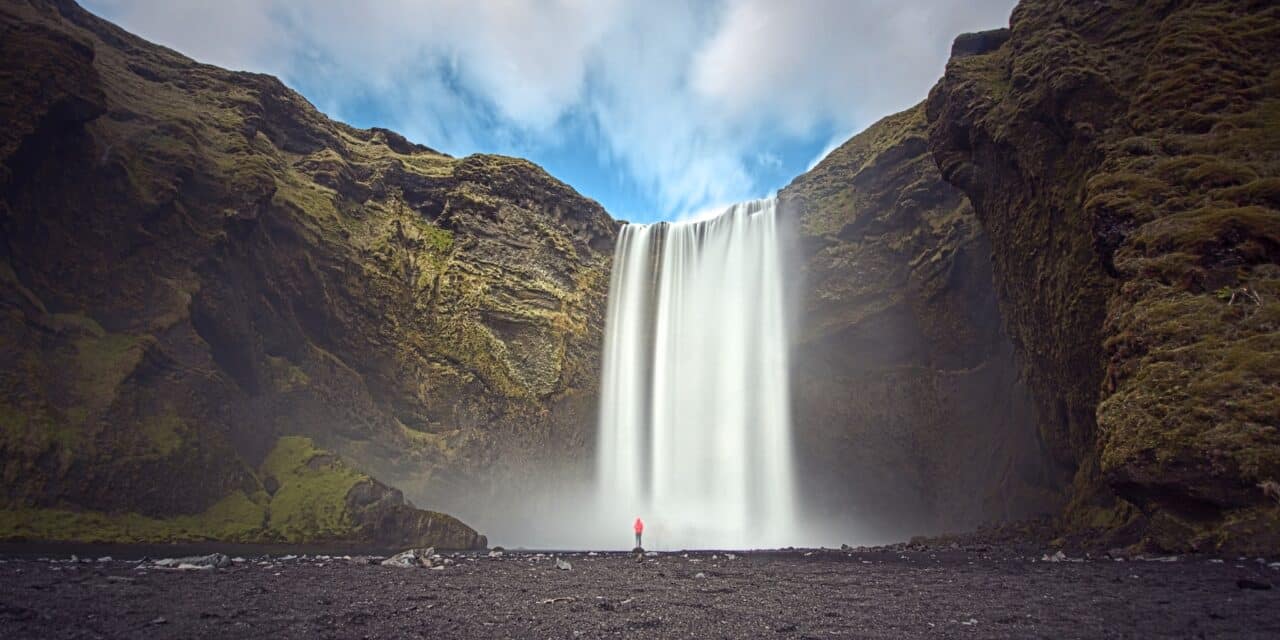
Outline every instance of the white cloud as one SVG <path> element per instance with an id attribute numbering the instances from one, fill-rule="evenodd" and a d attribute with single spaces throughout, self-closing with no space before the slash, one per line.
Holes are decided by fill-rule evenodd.
<path id="1" fill-rule="evenodd" d="M 693 61 L 693 90 L 748 128 L 777 123 L 788 133 L 801 136 L 824 122 L 843 130 L 908 107 L 923 99 L 943 70 L 953 37 L 961 32 L 1006 25 L 1013 1 L 995 0 L 936 2 L 901 0 L 795 0 L 787 3 L 773 0 L 733 0 L 722 24 Z"/>
<path id="2" fill-rule="evenodd" d="M 308 97 L 334 115 L 348 105 L 373 102 L 388 121 L 379 123 L 451 154 L 478 151 L 517 153 L 561 142 L 572 133 L 598 141 L 599 147 L 581 152 L 597 154 L 652 197 L 664 217 L 679 217 L 771 191 L 779 185 L 757 184 L 757 172 L 775 170 L 780 159 L 770 146 L 854 129 L 921 99 L 941 72 L 953 36 L 961 32 L 1005 24 L 1014 0 L 720 0 L 714 4 L 668 0 L 625 2 L 621 0 L 384 0 L 368 3 L 333 0 L 224 0 L 216 4 L 197 0 L 88 0 L 90 8 L 137 33 L 214 65 L 278 74 L 287 84 L 309 87 Z"/>

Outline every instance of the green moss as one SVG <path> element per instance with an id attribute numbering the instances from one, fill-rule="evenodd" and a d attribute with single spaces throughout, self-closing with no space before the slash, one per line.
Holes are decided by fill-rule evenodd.
<path id="1" fill-rule="evenodd" d="M 0 510 L 0 539 L 67 540 L 90 542 L 167 542 L 209 540 L 244 542 L 281 541 L 295 543 L 349 538 L 356 533 L 347 511 L 346 496 L 353 486 L 370 478 L 348 467 L 330 453 L 316 448 L 307 437 L 282 437 L 264 462 L 260 473 L 276 479 L 279 485 L 273 496 L 259 490 L 251 495 L 238 490 L 225 497 L 200 514 L 161 518 L 148 517 L 135 513 L 110 513 L 62 508 L 15 508 Z M 168 446 L 181 444 L 167 435 L 150 434 Z M 164 434 L 173 433 L 180 421 L 165 426 Z M 0 411 L 0 422 L 9 423 L 12 416 Z"/>
<path id="2" fill-rule="evenodd" d="M 352 538 L 356 534 L 345 500 L 352 487 L 369 479 L 328 452 L 315 448 L 310 438 L 282 437 L 260 467 L 261 477 L 273 477 L 279 486 L 271 497 L 261 490 L 253 494 L 234 491 L 200 514 L 155 519 L 135 513 L 106 513 L 66 508 L 40 508 L 20 507 L 0 511 L 0 539 L 69 540 L 92 542 L 166 542 L 208 540 L 244 542 L 284 541 L 294 543 Z M 151 446 L 146 456 L 167 456 L 182 444 L 183 424 L 172 413 L 142 424 L 141 434 Z M 30 438 L 29 417 L 0 409 L 0 425 L 6 438 L 16 429 Z"/>
<path id="3" fill-rule="evenodd" d="M 305 437 L 287 436 L 280 439 L 261 467 L 262 477 L 273 477 L 280 485 L 270 501 L 267 531 L 268 536 L 291 542 L 340 538 L 353 532 L 353 524 L 347 512 L 346 497 L 351 488 L 368 477 L 349 468 L 331 454 L 315 448 L 311 440 Z"/>
<path id="4" fill-rule="evenodd" d="M 169 410 L 157 414 L 145 417 L 140 422 L 138 432 L 143 437 L 144 457 L 153 458 L 164 458 L 170 456 L 182 446 L 187 428 L 183 421 L 173 410 Z"/>
<path id="5" fill-rule="evenodd" d="M 81 425 L 58 419 L 42 407 L 19 407 L 0 401 L 0 450 L 6 450 L 12 454 L 22 454 L 26 457 L 54 451 L 64 463 L 78 450 L 86 444 L 85 433 Z"/>
<path id="6" fill-rule="evenodd" d="M 153 518 L 134 513 L 109 514 L 100 512 L 50 508 L 30 508 L 0 509 L 0 540 L 13 540 L 141 543 L 213 540 L 237 542 L 261 542 L 265 512 L 263 494 L 251 497 L 241 492 L 235 492 L 220 501 L 201 514 L 168 518 Z"/>
<path id="7" fill-rule="evenodd" d="M 440 228 L 433 225 L 423 225 L 423 229 L 428 248 L 432 251 L 438 254 L 448 254 L 453 246 L 454 240 L 453 233 L 449 230 Z"/>
<path id="8" fill-rule="evenodd" d="M 311 379 L 302 369 L 295 365 L 286 358 L 267 355 L 267 361 L 271 368 L 273 380 L 276 390 L 282 392 L 289 392 L 307 389 L 311 384 Z"/>
<path id="9" fill-rule="evenodd" d="M 1217 194 L 1241 205 L 1266 205 L 1275 208 L 1280 206 L 1280 177 L 1267 177 L 1251 181 L 1245 184 L 1224 189 Z"/>

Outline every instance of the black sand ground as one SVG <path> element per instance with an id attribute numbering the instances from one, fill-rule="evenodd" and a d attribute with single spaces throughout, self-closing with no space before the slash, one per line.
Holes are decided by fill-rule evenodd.
<path id="1" fill-rule="evenodd" d="M 1025 551 L 989 550 L 746 553 L 730 559 L 723 553 L 663 554 L 637 562 L 628 555 L 566 555 L 572 570 L 558 570 L 552 558 L 512 552 L 500 558 L 456 555 L 445 569 L 400 569 L 331 558 L 251 558 L 225 569 L 178 571 L 132 561 L 57 562 L 7 556 L 0 565 L 0 638 L 586 638 L 609 637 L 696 638 L 1031 638 L 1159 637 L 1280 638 L 1280 568 L 1252 559 L 1182 558 L 1174 562 L 1098 559 L 1047 563 Z"/>

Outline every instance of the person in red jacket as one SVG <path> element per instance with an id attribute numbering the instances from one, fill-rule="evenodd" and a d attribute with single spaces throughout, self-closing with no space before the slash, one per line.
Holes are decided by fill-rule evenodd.
<path id="1" fill-rule="evenodd" d="M 635 535 L 636 547 L 641 547 L 642 533 L 643 533 L 644 525 L 640 517 L 636 517 L 633 527 Z"/>

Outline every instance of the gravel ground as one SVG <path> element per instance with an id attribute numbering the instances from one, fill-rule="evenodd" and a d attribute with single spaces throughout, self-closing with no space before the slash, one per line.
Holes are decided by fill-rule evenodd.
<path id="1" fill-rule="evenodd" d="M 559 570 L 552 556 L 512 551 L 497 559 L 478 554 L 445 556 L 452 564 L 439 569 L 402 569 L 325 556 L 253 556 L 222 569 L 180 570 L 159 568 L 152 561 L 43 559 L 0 556 L 0 638 L 491 638 L 693 637 L 698 638 L 898 638 L 902 637 L 1019 638 L 1280 637 L 1280 565 L 1249 559 L 1180 558 L 1175 561 L 1092 559 L 1051 562 L 1022 549 L 958 549 L 914 551 L 885 549 L 752 552 L 729 555 L 723 552 L 665 553 L 639 561 L 625 554 L 561 554 L 573 567 Z"/>

